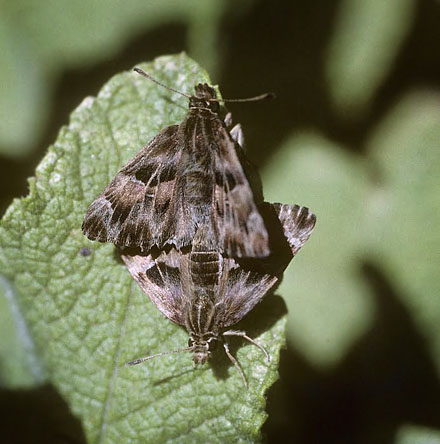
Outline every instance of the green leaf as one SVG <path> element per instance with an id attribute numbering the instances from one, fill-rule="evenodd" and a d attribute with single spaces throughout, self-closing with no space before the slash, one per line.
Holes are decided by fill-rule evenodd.
<path id="1" fill-rule="evenodd" d="M 362 228 L 363 224 L 364 208 L 358 204 L 366 200 L 368 184 L 364 163 L 357 157 L 348 153 L 317 133 L 305 132 L 291 137 L 271 160 L 262 173 L 266 200 L 293 203 L 309 207 L 317 216 L 316 227 L 309 241 L 294 260 L 294 264 L 286 270 L 280 292 L 286 300 L 289 314 L 288 329 L 288 340 L 312 362 L 318 365 L 335 365 L 344 355 L 347 349 L 366 331 L 373 317 L 374 310 L 368 289 L 357 267 L 359 251 L 364 241 Z"/>
<path id="2" fill-rule="evenodd" d="M 0 341 L 0 387 L 23 388 L 31 387 L 44 381 L 45 377 L 43 369 L 36 356 L 33 342 L 30 336 L 25 322 L 22 316 L 19 308 L 12 288 L 6 278 L 0 275 L 0 338 L 4 339 Z"/>
<path id="3" fill-rule="evenodd" d="M 132 441 L 141 442 L 254 442 L 260 439 L 260 428 L 266 417 L 264 393 L 277 378 L 279 351 L 284 343 L 284 312 L 275 297 L 267 310 L 257 309 L 250 313 L 247 326 L 260 343 L 268 348 L 273 358 L 268 367 L 260 350 L 251 345 L 241 345 L 235 353 L 249 381 L 249 390 L 245 389 L 238 374 L 220 350 L 210 365 L 194 369 L 189 354 L 165 356 L 135 367 L 124 367 L 125 362 L 146 354 L 175 349 L 187 345 L 187 333 L 162 315 L 136 285 L 115 252 L 114 245 L 90 242 L 81 233 L 81 223 L 88 206 L 125 162 L 163 127 L 181 121 L 187 110 L 187 103 L 181 96 L 169 92 L 133 72 L 126 72 L 112 78 L 102 89 L 97 98 L 87 97 L 73 114 L 69 125 L 61 130 L 58 138 L 38 167 L 35 178 L 30 180 L 29 197 L 14 201 L 3 218 L 0 229 L 0 269 L 5 270 L 41 360 L 51 382 L 68 402 L 74 414 L 81 418 L 89 442 L 116 443 Z M 140 65 L 159 80 L 182 91 L 191 93 L 197 80 L 209 82 L 209 76 L 192 60 L 183 55 L 160 57 L 150 64 Z"/>
<path id="4" fill-rule="evenodd" d="M 404 425 L 398 430 L 395 442 L 397 444 L 440 444 L 440 432 L 437 430 L 419 426 L 411 425 Z"/>
<path id="5" fill-rule="evenodd" d="M 0 66 L 0 92 L 2 99 L 0 103 L 0 153 L 12 157 L 25 156 L 35 145 L 35 140 L 39 138 L 49 115 L 51 98 L 61 71 L 85 66 L 105 60 L 110 60 L 133 39 L 164 24 L 180 24 L 187 28 L 188 42 L 181 42 L 189 48 L 190 53 L 214 70 L 218 61 L 216 57 L 221 19 L 228 4 L 223 1 L 201 2 L 197 0 L 187 0 L 183 2 L 172 0 L 162 0 L 158 2 L 135 0 L 124 2 L 117 0 L 79 0 L 74 2 L 66 0 L 18 0 L 13 2 L 3 2 L 1 6 L 0 23 L 0 50 L 3 62 Z"/>
<path id="6" fill-rule="evenodd" d="M 39 135 L 40 130 L 45 122 L 47 113 L 48 85 L 45 69 L 38 57 L 21 32 L 4 12 L 0 17 L 0 52 L 2 56 L 2 63 L 0 67 L 0 95 L 2 99 L 0 103 L 0 154 L 16 157 L 24 156 L 32 146 Z"/>
<path id="7" fill-rule="evenodd" d="M 332 98 L 339 111 L 343 112 L 345 116 L 349 117 L 365 110 L 391 68 L 401 46 L 412 25 L 416 4 L 415 0 L 344 0 L 340 3 L 335 25 L 335 30 L 328 49 L 326 68 Z"/>
<path id="8" fill-rule="evenodd" d="M 361 270 L 362 264 L 372 262 L 384 273 L 427 343 L 434 364 L 440 375 L 440 306 L 437 299 L 440 292 L 439 268 L 440 234 L 440 189 L 438 175 L 440 168 L 440 152 L 438 145 L 440 138 L 440 114 L 439 97 L 431 91 L 410 93 L 401 98 L 374 130 L 367 144 L 367 154 L 363 157 L 357 156 L 311 131 L 291 137 L 272 159 L 263 172 L 266 199 L 307 205 L 317 216 L 317 224 L 311 239 L 295 260 L 295 264 L 287 270 L 280 288 L 289 309 L 288 340 L 316 366 L 336 366 L 361 336 L 366 334 L 376 315 L 376 307 L 371 288 Z"/>
<path id="9" fill-rule="evenodd" d="M 370 204 L 370 215 L 367 231 L 370 235 L 372 248 L 371 254 L 391 278 L 394 285 L 402 296 L 402 302 L 407 306 L 423 336 L 429 339 L 429 345 L 439 376 L 440 372 L 440 308 L 439 300 L 440 288 L 439 272 L 440 253 L 440 187 L 438 176 L 440 169 L 440 152 L 439 148 L 440 132 L 439 122 L 440 116 L 439 95 L 429 91 L 418 91 L 403 96 L 377 129 L 369 144 L 371 159 L 380 169 L 378 174 L 381 180 L 372 188 Z"/>

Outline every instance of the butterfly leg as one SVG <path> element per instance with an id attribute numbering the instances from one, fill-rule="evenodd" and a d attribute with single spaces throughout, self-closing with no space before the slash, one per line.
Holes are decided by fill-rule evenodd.
<path id="1" fill-rule="evenodd" d="M 227 355 L 230 360 L 234 365 L 238 371 L 246 388 L 248 387 L 248 385 L 243 372 L 238 362 L 232 354 L 230 353 L 229 348 L 229 347 L 226 341 L 224 341 L 223 344 L 225 351 Z"/>
<path id="2" fill-rule="evenodd" d="M 256 346 L 265 354 L 267 362 L 270 363 L 270 356 L 266 349 L 251 338 L 244 332 L 242 331 L 238 331 L 230 330 L 223 333 L 224 336 L 228 335 L 229 336 L 237 336 L 245 338 L 247 340 Z"/>

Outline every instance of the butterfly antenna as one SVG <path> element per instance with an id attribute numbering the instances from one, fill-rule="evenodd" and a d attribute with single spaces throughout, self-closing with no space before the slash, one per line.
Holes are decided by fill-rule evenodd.
<path id="1" fill-rule="evenodd" d="M 237 99 L 220 99 L 217 101 L 230 103 L 233 102 L 248 102 L 259 101 L 267 99 L 272 99 L 277 98 L 275 94 L 271 92 L 269 92 L 254 97 Z"/>
<path id="2" fill-rule="evenodd" d="M 192 97 L 188 95 L 179 91 L 160 82 L 147 73 L 141 69 L 137 67 L 136 66 L 133 70 L 139 74 L 147 78 L 162 87 L 168 90 L 179 94 L 189 99 Z"/>
<path id="3" fill-rule="evenodd" d="M 144 357 L 142 357 L 126 363 L 126 366 L 131 366 L 139 364 L 151 359 L 161 356 L 169 354 L 181 352 L 186 351 L 192 351 L 194 347 L 188 347 L 179 349 L 176 350 L 163 352 L 156 354 Z"/>

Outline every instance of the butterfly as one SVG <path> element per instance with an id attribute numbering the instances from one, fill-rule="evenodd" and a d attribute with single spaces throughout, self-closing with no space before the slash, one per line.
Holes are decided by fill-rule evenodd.
<path id="1" fill-rule="evenodd" d="M 191 244 L 200 226 L 204 228 L 208 243 L 207 247 L 233 257 L 260 257 L 269 255 L 268 234 L 262 218 L 258 210 L 250 184 L 242 165 L 244 154 L 239 142 L 243 137 L 238 126 L 229 131 L 230 114 L 225 121 L 220 118 L 220 105 L 214 89 L 206 83 L 195 85 L 195 94 L 191 96 L 179 92 L 160 83 L 138 68 L 134 68 L 137 72 L 189 99 L 189 111 L 181 124 L 166 127 L 123 167 L 100 195 L 90 205 L 82 225 L 83 232 L 89 239 L 113 243 L 122 247 L 135 247 L 146 253 L 154 247 L 162 249 L 168 244 L 180 249 Z M 268 96 L 267 94 L 251 99 L 236 99 L 242 101 L 261 99 Z"/>
<path id="2" fill-rule="evenodd" d="M 193 353 L 194 364 L 203 364 L 210 359 L 212 346 L 218 341 L 222 342 L 227 355 L 239 372 L 245 385 L 247 385 L 243 372 L 237 361 L 230 352 L 227 340 L 228 336 L 240 336 L 259 347 L 270 360 L 267 351 L 244 332 L 229 329 L 248 313 L 280 279 L 282 273 L 292 259 L 308 239 L 314 229 L 316 218 L 307 208 L 296 205 L 277 204 L 265 204 L 266 219 L 270 218 L 275 219 L 278 226 L 273 232 L 273 253 L 268 258 L 238 259 L 226 257 L 217 251 L 207 250 L 206 237 L 203 231 L 197 234 L 189 251 L 185 252 L 172 248 L 168 251 L 161 251 L 156 254 L 142 255 L 123 254 L 122 258 L 131 274 L 140 287 L 162 313 L 172 321 L 186 328 L 189 335 L 188 347 L 170 352 L 165 352 L 137 359 L 126 364 L 134 365 L 158 356 L 179 351 L 189 351 Z"/>

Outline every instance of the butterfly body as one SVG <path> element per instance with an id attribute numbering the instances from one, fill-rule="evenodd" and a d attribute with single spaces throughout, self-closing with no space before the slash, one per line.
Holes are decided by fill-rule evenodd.
<path id="1" fill-rule="evenodd" d="M 213 343 L 219 339 L 221 329 L 221 325 L 217 322 L 218 316 L 218 308 L 216 304 L 216 299 L 219 289 L 219 285 L 222 275 L 222 257 L 219 253 L 210 251 L 193 251 L 188 255 L 186 263 L 184 263 L 182 269 L 186 275 L 187 283 L 185 291 L 191 292 L 186 297 L 187 303 L 184 308 L 185 316 L 185 326 L 190 336 L 188 345 L 193 347 L 193 359 L 196 364 L 202 364 L 209 360 Z"/>
<path id="2" fill-rule="evenodd" d="M 269 255 L 268 235 L 255 201 L 254 196 L 239 159 L 241 148 L 233 139 L 220 115 L 220 108 L 214 89 L 206 84 L 198 84 L 195 88 L 196 94 L 190 97 L 189 111 L 180 125 L 173 125 L 165 128 L 129 162 L 124 166 L 97 199 L 90 205 L 82 226 L 83 231 L 89 239 L 113 243 L 122 247 L 135 247 L 147 252 L 154 247 L 162 249 L 168 244 L 180 249 L 190 245 L 199 228 L 204 226 L 207 234 L 208 248 L 235 257 L 260 257 Z"/>
<path id="3" fill-rule="evenodd" d="M 187 350 L 193 351 L 193 359 L 196 364 L 202 364 L 209 360 L 213 346 L 217 341 L 221 341 L 229 358 L 239 368 L 237 363 L 230 353 L 225 337 L 233 335 L 242 337 L 259 346 L 243 332 L 229 330 L 229 328 L 241 320 L 264 296 L 279 280 L 283 271 L 293 257 L 309 237 L 314 227 L 317 218 L 304 207 L 278 204 L 268 205 L 277 221 L 289 254 L 285 257 L 279 249 L 274 249 L 273 258 L 269 258 L 267 263 L 262 259 L 254 259 L 260 263 L 259 267 L 249 266 L 237 259 L 226 257 L 219 252 L 209 250 L 205 230 L 200 229 L 194 239 L 191 249 L 185 252 L 174 249 L 162 251 L 157 255 L 121 255 L 133 277 L 161 312 L 170 319 L 186 328 L 190 338 Z M 282 255 L 282 259 L 273 267 L 269 267 Z M 145 358 L 133 362 L 142 362 Z"/>

